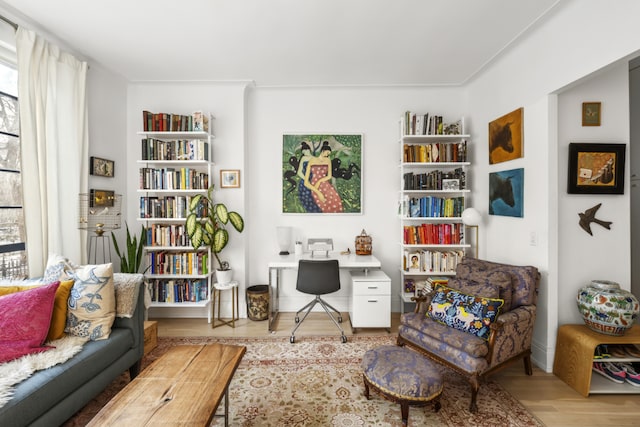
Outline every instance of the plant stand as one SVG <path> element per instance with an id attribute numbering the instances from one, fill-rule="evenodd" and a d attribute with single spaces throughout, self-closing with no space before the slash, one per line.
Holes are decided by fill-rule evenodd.
<path id="1" fill-rule="evenodd" d="M 238 287 L 239 283 L 236 281 L 232 281 L 226 284 L 214 283 L 212 297 L 212 314 L 211 327 L 215 328 L 219 326 L 226 325 L 235 328 L 235 321 L 239 319 L 239 306 Z M 232 314 L 231 319 L 227 320 L 223 320 L 221 317 L 221 312 L 220 308 L 221 302 L 221 292 L 227 290 L 231 290 Z M 217 315 L 216 312 L 216 302 L 217 304 Z M 218 323 L 215 323 L 217 319 Z"/>

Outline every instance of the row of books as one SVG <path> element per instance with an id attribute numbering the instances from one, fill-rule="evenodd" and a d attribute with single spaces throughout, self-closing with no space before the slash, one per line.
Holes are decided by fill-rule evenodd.
<path id="1" fill-rule="evenodd" d="M 195 170 L 187 167 L 181 168 L 139 168 L 140 184 L 140 189 L 149 190 L 206 190 L 209 186 L 209 177 L 208 173 Z"/>
<path id="2" fill-rule="evenodd" d="M 461 190 L 466 188 L 466 172 L 461 168 L 456 168 L 455 170 L 446 172 L 439 170 L 428 172 L 419 173 L 409 172 L 403 174 L 403 190 Z"/>
<path id="3" fill-rule="evenodd" d="M 444 123 L 443 116 L 426 113 L 417 113 L 406 110 L 404 118 L 404 125 L 405 135 L 460 135 L 463 131 L 463 121 L 461 120 L 451 123 Z"/>
<path id="4" fill-rule="evenodd" d="M 460 217 L 465 207 L 465 201 L 464 197 L 445 198 L 429 196 L 417 198 L 408 198 L 408 201 L 405 201 L 405 205 L 408 204 L 408 210 L 404 210 L 405 217 L 416 218 L 451 218 Z"/>
<path id="5" fill-rule="evenodd" d="M 435 244 L 439 245 L 460 244 L 464 241 L 463 225 L 459 223 L 452 223 L 430 224 L 424 223 L 419 225 L 405 225 L 403 228 L 403 240 L 404 244 L 423 244 L 428 245 Z"/>
<path id="6" fill-rule="evenodd" d="M 454 143 L 443 142 L 419 144 L 403 144 L 403 162 L 408 163 L 432 163 L 455 162 L 467 162 L 467 144 L 465 139 Z"/>
<path id="7" fill-rule="evenodd" d="M 146 229 L 146 246 L 190 246 L 191 244 L 184 224 L 150 224 Z"/>
<path id="8" fill-rule="evenodd" d="M 417 273 L 421 272 L 434 273 L 448 273 L 455 272 L 458 264 L 464 257 L 464 250 L 441 251 L 435 250 L 428 250 L 408 251 L 404 251 L 404 270 L 409 273 L 413 272 Z M 405 292 L 406 291 L 406 282 L 405 284 Z"/>
<path id="9" fill-rule="evenodd" d="M 140 209 L 139 207 L 140 218 L 144 218 L 183 219 L 187 217 L 189 207 L 191 200 L 191 196 L 170 196 L 162 197 L 150 196 L 140 197 Z M 206 207 L 204 205 L 196 212 L 199 217 L 204 217 L 207 213 Z"/>
<path id="10" fill-rule="evenodd" d="M 209 161 L 210 157 L 210 149 L 208 141 L 194 139 L 190 140 L 161 140 L 153 138 L 145 138 L 141 140 L 141 160 L 159 160 L 163 161 L 170 160 L 202 160 Z"/>
<path id="11" fill-rule="evenodd" d="M 185 279 L 175 280 L 156 279 L 149 282 L 149 286 L 152 302 L 174 303 L 185 302 L 197 302 L 209 300 L 209 291 L 206 279 L 190 280 Z"/>
<path id="12" fill-rule="evenodd" d="M 209 128 L 209 118 L 201 111 L 197 111 L 190 115 L 185 115 L 166 113 L 155 113 L 145 110 L 143 112 L 143 127 L 144 131 L 159 132 L 170 132 L 201 131 L 208 132 Z"/>
<path id="13" fill-rule="evenodd" d="M 447 286 L 449 281 L 447 277 L 430 276 L 423 280 L 417 280 L 411 277 L 406 277 L 404 280 L 404 293 L 414 293 L 417 297 L 431 293 L 438 285 Z"/>
<path id="14" fill-rule="evenodd" d="M 150 274 L 191 275 L 199 275 L 208 274 L 208 254 L 205 252 L 178 252 L 159 251 L 155 252 L 148 252 L 146 256 L 147 258 L 147 265 L 150 267 L 148 273 Z"/>

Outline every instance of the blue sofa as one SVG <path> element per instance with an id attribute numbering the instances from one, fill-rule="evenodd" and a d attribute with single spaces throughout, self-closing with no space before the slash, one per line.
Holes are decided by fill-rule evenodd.
<path id="1" fill-rule="evenodd" d="M 65 363 L 37 372 L 16 386 L 13 398 L 0 409 L 0 426 L 5 427 L 38 426 L 46 427 L 59 426 L 72 416 L 106 388 L 114 380 L 127 370 L 132 379 L 139 373 L 144 346 L 144 287 L 140 281 L 136 306 L 133 317 L 116 317 L 109 338 L 105 340 L 87 342 L 81 351 Z"/>

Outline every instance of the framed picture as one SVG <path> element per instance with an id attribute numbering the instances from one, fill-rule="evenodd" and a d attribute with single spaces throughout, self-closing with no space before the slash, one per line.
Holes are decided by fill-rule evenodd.
<path id="1" fill-rule="evenodd" d="M 443 179 L 442 182 L 442 190 L 449 191 L 455 191 L 459 190 L 459 179 Z"/>
<path id="2" fill-rule="evenodd" d="M 106 177 L 114 177 L 114 161 L 100 158 L 91 156 L 90 159 L 90 174 L 92 175 Z"/>
<path id="3" fill-rule="evenodd" d="M 418 272 L 422 271 L 421 266 L 421 253 L 417 251 L 418 252 L 412 252 L 408 254 L 408 263 L 407 267 L 409 272 Z"/>
<path id="4" fill-rule="evenodd" d="M 600 126 L 601 116 L 601 102 L 582 102 L 582 126 Z"/>
<path id="5" fill-rule="evenodd" d="M 221 188 L 240 188 L 240 170 L 220 170 L 220 184 Z"/>
<path id="6" fill-rule="evenodd" d="M 90 189 L 90 199 L 89 203 L 90 207 L 113 207 L 114 205 L 115 195 L 114 191 L 104 190 Z"/>
<path id="7" fill-rule="evenodd" d="M 523 157 L 523 108 L 519 108 L 489 123 L 489 160 L 490 164 L 498 163 Z"/>
<path id="8" fill-rule="evenodd" d="M 523 217 L 524 178 L 524 168 L 515 169 L 492 173 L 489 176 L 489 214 L 493 215 L 519 217 Z"/>
<path id="9" fill-rule="evenodd" d="M 573 194 L 624 194 L 624 173 L 626 144 L 593 143 L 569 143 L 568 193 Z"/>
<path id="10" fill-rule="evenodd" d="M 362 154 L 363 138 L 361 134 L 327 134 L 283 134 L 282 169 L 282 212 L 294 214 L 362 214 Z"/>

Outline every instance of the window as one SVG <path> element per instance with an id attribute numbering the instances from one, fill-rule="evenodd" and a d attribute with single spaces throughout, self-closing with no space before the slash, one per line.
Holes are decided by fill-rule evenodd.
<path id="1" fill-rule="evenodd" d="M 25 278 L 28 274 L 28 267 L 25 242 L 26 238 L 22 197 L 22 183 L 20 155 L 19 120 L 19 115 L 17 91 L 17 70 L 13 67 L 0 62 L 0 274 L 2 278 L 16 279 Z"/>

